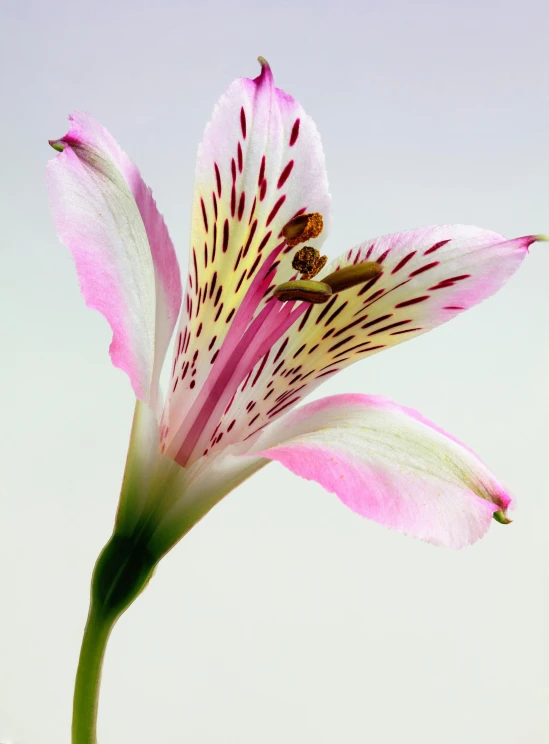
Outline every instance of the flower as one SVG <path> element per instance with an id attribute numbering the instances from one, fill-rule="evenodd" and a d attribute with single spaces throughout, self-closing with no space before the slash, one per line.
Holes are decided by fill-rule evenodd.
<path id="1" fill-rule="evenodd" d="M 497 291 L 516 271 L 537 235 L 508 240 L 493 232 L 463 225 L 434 226 L 369 240 L 328 263 L 320 251 L 330 222 L 330 199 L 320 139 L 314 124 L 294 99 L 275 87 L 270 68 L 262 58 L 259 77 L 234 81 L 218 104 L 199 148 L 193 206 L 190 261 L 184 302 L 176 255 L 163 220 L 139 172 L 107 131 L 85 113 L 73 114 L 69 134 L 51 144 L 59 153 L 48 166 L 48 184 L 57 233 L 73 253 L 85 302 L 102 313 L 112 327 L 111 358 L 129 377 L 138 400 L 114 535 L 136 542 L 142 540 L 156 561 L 218 501 L 250 475 L 275 459 L 302 478 L 315 480 L 362 516 L 428 541 L 458 548 L 483 536 L 493 517 L 505 524 L 511 496 L 472 451 L 416 412 L 382 398 L 360 394 L 337 395 L 295 408 L 317 386 L 348 365 L 418 335 L 450 319 Z M 165 405 L 159 390 L 160 374 L 176 324 L 175 347 Z"/>

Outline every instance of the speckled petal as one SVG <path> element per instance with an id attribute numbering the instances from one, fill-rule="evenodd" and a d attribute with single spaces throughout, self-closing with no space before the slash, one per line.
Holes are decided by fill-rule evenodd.
<path id="1" fill-rule="evenodd" d="M 217 436 L 223 435 L 224 445 L 248 437 L 292 408 L 326 379 L 353 363 L 422 333 L 452 318 L 497 291 L 520 265 L 535 237 L 530 236 L 509 241 L 495 233 L 468 226 L 455 225 L 432 227 L 390 235 L 363 243 L 326 266 L 318 277 L 319 281 L 335 270 L 362 261 L 376 261 L 383 266 L 383 273 L 363 284 L 334 295 L 325 305 L 295 304 L 295 323 L 264 354 L 243 381 L 218 425 Z"/>
<path id="2" fill-rule="evenodd" d="M 312 245 L 320 246 L 326 234 L 330 205 L 324 159 L 319 135 L 313 122 L 293 98 L 274 86 L 271 69 L 263 61 L 261 73 L 256 79 L 239 79 L 232 84 L 217 105 L 198 152 L 192 220 L 191 249 L 186 299 L 178 334 L 170 386 L 169 418 L 163 431 L 164 444 L 175 457 L 195 415 L 202 388 L 218 359 L 224 341 L 230 346 L 237 344 L 250 321 L 265 307 L 264 295 L 277 284 L 296 275 L 291 266 L 292 249 L 287 249 L 281 230 L 297 214 L 320 212 L 324 218 L 325 230 L 319 237 L 310 241 Z M 272 270 L 265 278 L 266 263 Z"/>
<path id="3" fill-rule="evenodd" d="M 438 545 L 459 548 L 474 542 L 486 532 L 496 511 L 504 514 L 511 501 L 506 491 L 474 453 L 415 411 L 399 406 L 384 398 L 364 395 L 341 395 L 315 401 L 288 414 L 262 435 L 250 454 L 276 460 L 301 477 L 318 482 L 327 490 L 334 493 L 353 511 L 386 526 Z"/>

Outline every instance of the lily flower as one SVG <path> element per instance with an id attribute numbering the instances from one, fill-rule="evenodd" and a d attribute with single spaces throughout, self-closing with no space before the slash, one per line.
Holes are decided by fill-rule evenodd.
<path id="1" fill-rule="evenodd" d="M 114 331 L 110 351 L 113 364 L 127 373 L 137 399 L 128 457 L 113 537 L 98 561 L 92 585 L 92 601 L 75 694 L 74 742 L 94 741 L 94 702 L 87 699 L 99 676 L 98 648 L 107 641 L 96 628 L 111 625 L 145 586 L 158 560 L 228 492 L 274 459 L 300 477 L 318 482 L 355 512 L 381 524 L 439 545 L 459 548 L 482 537 L 493 518 L 506 524 L 510 495 L 474 452 L 416 412 L 380 397 L 360 393 L 337 395 L 297 407 L 309 393 L 342 369 L 442 324 L 496 292 L 518 268 L 537 235 L 509 240 L 494 232 L 463 225 L 434 226 L 368 240 L 328 262 L 321 250 L 330 222 L 330 199 L 321 142 L 313 121 L 292 97 L 275 87 L 269 65 L 260 57 L 261 73 L 256 79 L 237 79 L 218 102 L 199 148 L 192 215 L 190 260 L 184 301 L 177 258 L 162 216 L 138 171 L 110 134 L 87 114 L 73 113 L 69 133 L 50 144 L 60 152 L 48 166 L 48 185 L 57 234 L 73 254 L 85 302 L 102 313 Z M 176 333 L 165 402 L 160 390 L 160 376 L 174 329 Z"/>
<path id="2" fill-rule="evenodd" d="M 292 97 L 275 87 L 270 67 L 262 60 L 258 78 L 236 80 L 218 102 L 199 149 L 192 217 L 191 249 L 186 294 L 180 316 L 182 289 L 177 259 L 166 226 L 137 169 L 107 131 L 86 114 L 74 113 L 68 135 L 50 144 L 61 153 L 48 165 L 48 183 L 57 233 L 73 253 L 85 302 L 103 314 L 114 332 L 110 352 L 113 364 L 127 373 L 138 401 L 116 530 L 129 535 L 146 522 L 154 552 L 163 553 L 222 497 L 254 472 L 275 459 L 301 477 L 318 481 L 358 514 L 428 541 L 457 548 L 476 540 L 486 531 L 493 516 L 504 522 L 511 497 L 479 459 L 467 448 L 417 413 L 382 398 L 360 394 L 335 396 L 293 410 L 303 398 L 341 369 L 440 325 L 497 291 L 519 267 L 536 235 L 509 240 L 493 232 L 460 224 L 428 227 L 365 241 L 327 264 L 320 252 L 330 220 L 330 199 L 321 142 L 313 121 Z M 165 406 L 159 391 L 160 374 L 175 325 L 179 324 Z M 313 278 L 308 273 L 315 262 L 325 264 Z"/>

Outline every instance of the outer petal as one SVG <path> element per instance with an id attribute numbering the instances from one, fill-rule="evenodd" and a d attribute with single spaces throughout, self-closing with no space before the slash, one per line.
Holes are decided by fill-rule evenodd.
<path id="1" fill-rule="evenodd" d="M 505 510 L 510 502 L 510 497 L 484 464 L 470 450 L 415 411 L 397 405 L 382 397 L 357 395 L 340 395 L 316 401 L 283 417 L 280 422 L 262 435 L 250 454 L 277 460 L 298 475 L 317 482 L 340 498 L 353 511 L 386 526 L 439 545 L 458 548 L 474 542 L 486 532 L 496 511 Z"/>
<path id="2" fill-rule="evenodd" d="M 469 226 L 452 225 L 430 227 L 391 235 L 365 242 L 337 259 L 324 269 L 319 278 L 345 266 L 365 260 L 381 262 L 384 270 L 382 274 L 365 284 L 338 293 L 324 305 L 309 305 L 306 311 L 264 354 L 239 389 L 219 424 L 216 436 L 223 435 L 223 445 L 248 436 L 285 413 L 330 376 L 354 362 L 427 331 L 452 318 L 497 291 L 519 267 L 535 235 L 511 240 L 492 232 Z"/>
<path id="3" fill-rule="evenodd" d="M 163 219 L 157 210 L 151 192 L 144 183 L 138 171 L 108 132 L 87 114 L 76 113 L 70 117 L 71 127 L 67 135 L 51 145 L 63 151 L 48 164 L 47 179 L 55 225 L 60 238 L 73 253 L 82 291 L 88 306 L 99 310 L 111 325 L 113 336 L 110 352 L 113 363 L 128 374 L 137 397 L 156 406 L 159 373 L 181 304 L 181 284 L 177 259 Z"/>
<path id="4" fill-rule="evenodd" d="M 230 86 L 217 105 L 198 152 L 192 220 L 191 250 L 185 311 L 182 315 L 172 377 L 168 444 L 196 399 L 230 330 L 237 341 L 254 314 L 262 310 L 264 291 L 293 276 L 290 253 L 285 251 L 281 230 L 292 217 L 301 212 L 321 212 L 327 225 L 330 202 L 323 154 L 319 135 L 312 120 L 292 97 L 275 87 L 270 68 L 263 62 L 261 74 L 255 79 L 240 78 Z M 257 286 L 257 297 L 247 294 L 255 278 L 264 268 L 265 260 L 273 267 L 268 281 Z M 326 226 L 324 233 L 310 244 L 319 246 L 326 234 Z"/>

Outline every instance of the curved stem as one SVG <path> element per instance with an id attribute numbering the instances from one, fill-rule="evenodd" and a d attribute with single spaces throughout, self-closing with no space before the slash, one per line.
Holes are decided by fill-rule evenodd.
<path id="1" fill-rule="evenodd" d="M 116 617 L 107 617 L 100 611 L 92 600 L 83 638 L 76 677 L 73 704 L 72 737 L 72 744 L 96 744 L 96 726 L 101 675 L 104 656 L 109 636 L 116 621 Z"/>

